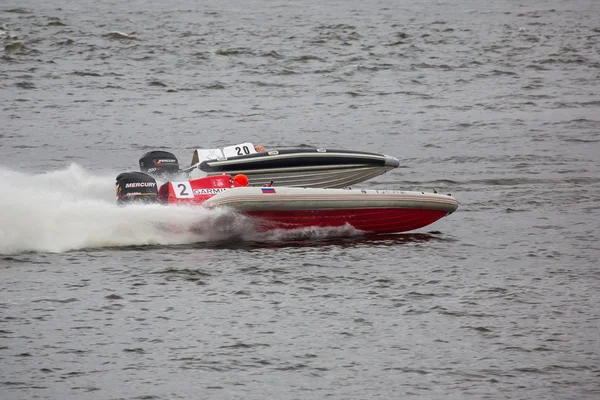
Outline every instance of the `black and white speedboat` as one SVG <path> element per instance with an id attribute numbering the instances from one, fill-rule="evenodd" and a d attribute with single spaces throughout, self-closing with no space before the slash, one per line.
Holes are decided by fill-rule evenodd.
<path id="1" fill-rule="evenodd" d="M 173 153 L 161 151 L 148 152 L 140 160 L 141 171 L 157 174 L 164 173 L 184 172 L 191 179 L 207 176 L 226 174 L 232 175 L 243 174 L 247 176 L 250 186 L 260 186 L 274 182 L 279 186 L 322 188 L 344 188 L 371 179 L 399 166 L 400 164 L 397 158 L 382 154 L 360 151 L 342 150 L 308 147 L 288 147 L 268 150 L 261 146 L 256 146 L 251 143 L 243 143 L 219 149 L 198 149 L 194 151 L 190 167 L 181 167 Z"/>

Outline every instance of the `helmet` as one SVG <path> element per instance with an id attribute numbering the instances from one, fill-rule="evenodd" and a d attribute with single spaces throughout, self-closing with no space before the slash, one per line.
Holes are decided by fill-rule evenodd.
<path id="1" fill-rule="evenodd" d="M 248 186 L 248 179 L 246 175 L 242 174 L 239 174 L 234 177 L 234 182 L 241 186 Z"/>

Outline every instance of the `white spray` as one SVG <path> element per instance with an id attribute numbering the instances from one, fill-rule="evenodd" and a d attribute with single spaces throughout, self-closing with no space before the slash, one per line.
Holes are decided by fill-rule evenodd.
<path id="1" fill-rule="evenodd" d="M 150 205 L 130 205 L 122 207 L 116 205 L 115 176 L 95 176 L 76 164 L 64 169 L 40 174 L 27 174 L 0 168 L 0 254 L 13 254 L 25 252 L 64 252 L 73 250 L 140 245 L 172 245 L 229 240 L 274 241 L 301 239 L 320 239 L 330 237 L 353 236 L 359 233 L 349 226 L 334 228 L 306 228 L 290 231 L 257 232 L 251 219 L 227 210 L 208 210 L 201 207 Z"/>
<path id="2" fill-rule="evenodd" d="M 61 252 L 78 249 L 103 247 L 158 244 L 167 245 L 226 239 L 240 235 L 252 228 L 251 223 L 244 224 L 243 218 L 222 218 L 227 212 L 223 210 L 208 210 L 198 207 L 168 207 L 161 205 L 135 205 L 120 207 L 115 204 L 115 176 L 95 176 L 74 164 L 65 169 L 41 174 L 26 174 L 0 168 L 0 185 L 2 192 L 0 199 L 0 254 L 14 254 L 28 251 L 45 252 Z M 230 224 L 223 229 L 224 222 Z"/>

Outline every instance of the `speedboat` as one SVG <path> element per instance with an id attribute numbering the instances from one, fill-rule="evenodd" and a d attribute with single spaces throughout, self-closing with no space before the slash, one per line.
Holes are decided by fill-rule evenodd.
<path id="1" fill-rule="evenodd" d="M 232 175 L 243 174 L 248 177 L 250 185 L 261 186 L 273 181 L 282 186 L 313 188 L 341 188 L 351 186 L 375 177 L 398 167 L 400 163 L 397 158 L 383 154 L 362 151 L 342 150 L 308 147 L 289 147 L 267 150 L 262 146 L 255 145 L 249 142 L 245 142 L 220 149 L 198 149 L 194 150 L 190 167 L 180 167 L 176 157 L 172 153 L 161 151 L 148 152 L 139 160 L 141 171 L 154 174 L 162 172 L 184 172 L 190 179 L 225 174 Z"/>
<path id="2" fill-rule="evenodd" d="M 227 208 L 237 213 L 254 219 L 262 232 L 277 229 L 296 229 L 310 227 L 341 227 L 347 225 L 362 232 L 376 234 L 405 232 L 425 227 L 457 210 L 458 204 L 455 198 L 448 194 L 428 193 L 412 191 L 314 188 L 303 188 L 283 186 L 268 186 L 256 187 L 248 186 L 248 179 L 243 175 L 218 175 L 182 181 L 173 181 L 167 182 L 158 187 L 154 178 L 141 172 L 121 173 L 117 178 L 117 204 L 126 204 L 137 202 L 156 202 L 171 206 L 183 205 L 203 207 L 207 209 Z"/>

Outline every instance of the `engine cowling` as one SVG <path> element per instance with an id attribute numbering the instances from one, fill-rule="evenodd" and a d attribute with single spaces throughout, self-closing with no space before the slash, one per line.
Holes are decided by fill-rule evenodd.
<path id="1" fill-rule="evenodd" d="M 180 167 L 176 156 L 172 153 L 165 151 L 150 151 L 142 156 L 139 160 L 140 171 L 156 176 L 167 175 L 173 175 L 180 172 Z"/>
<path id="2" fill-rule="evenodd" d="M 145 173 L 136 171 L 134 172 L 127 172 L 119 174 L 116 179 L 116 188 L 117 204 L 122 205 L 134 203 L 154 203 L 158 202 L 158 190 L 156 180 L 151 176 Z"/>

